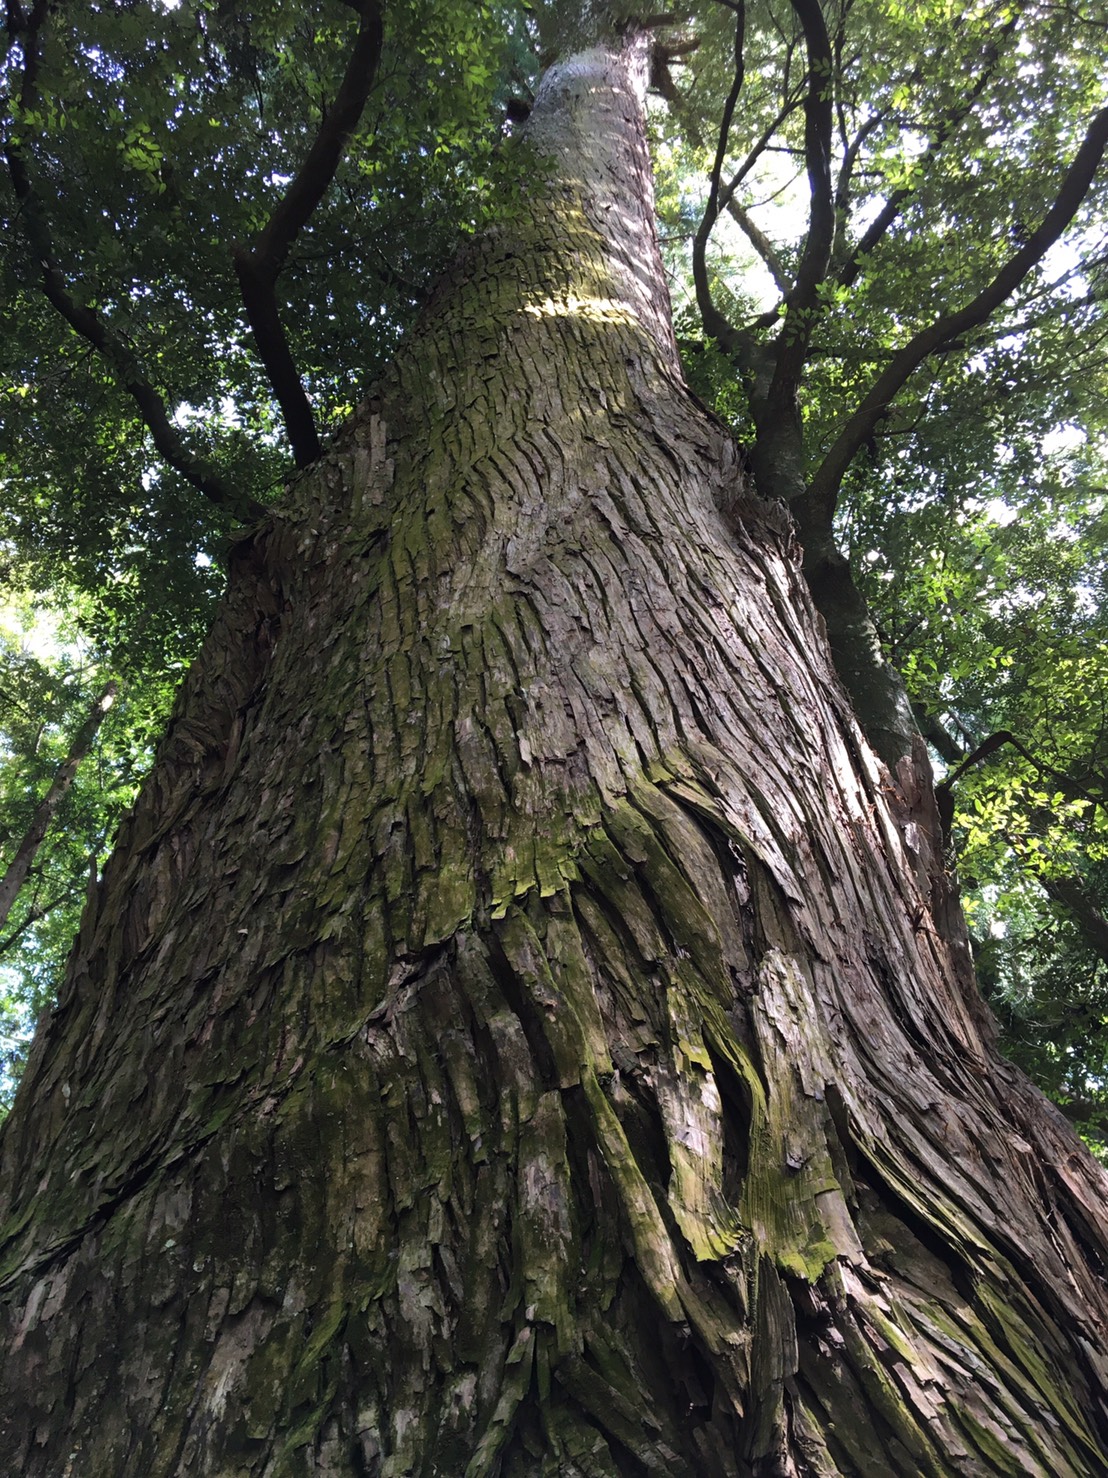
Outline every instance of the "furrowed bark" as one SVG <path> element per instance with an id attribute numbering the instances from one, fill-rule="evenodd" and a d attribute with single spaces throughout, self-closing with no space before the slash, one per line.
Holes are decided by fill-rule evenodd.
<path id="1" fill-rule="evenodd" d="M 835 682 L 783 519 L 746 493 L 736 448 L 682 387 L 653 229 L 641 110 L 648 41 L 632 29 L 551 69 L 529 124 L 542 190 L 454 266 L 409 345 L 333 447 L 235 556 L 226 606 L 184 689 L 156 766 L 85 917 L 60 1004 L 39 1037 L 3 1141 L 4 1449 L 21 1474 L 641 1475 L 1095 1473 L 1107 1462 L 1104 1180 L 1056 1113 L 996 1054 L 935 856 L 931 797 L 900 816 Z"/>

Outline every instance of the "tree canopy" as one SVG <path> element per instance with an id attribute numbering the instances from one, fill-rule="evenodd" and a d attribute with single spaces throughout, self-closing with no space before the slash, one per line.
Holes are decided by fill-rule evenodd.
<path id="1" fill-rule="evenodd" d="M 1108 1135 L 1108 891 L 1105 529 L 1105 300 L 1108 295 L 1108 89 L 1103 78 L 1108 26 L 1096 4 L 860 0 L 698 0 L 656 26 L 653 121 L 659 214 L 685 368 L 695 392 L 738 432 L 760 491 L 788 502 L 806 550 L 808 577 L 863 724 L 893 767 L 917 724 L 945 778 L 950 845 L 977 945 L 979 974 L 1014 1054 L 1093 1137 Z M 7 863 L 96 696 L 113 677 L 121 690 L 49 831 L 3 933 L 4 1043 L 15 1063 L 32 1013 L 50 997 L 89 875 L 144 767 L 173 690 L 209 619 L 227 546 L 349 412 L 420 311 L 439 271 L 466 236 L 512 208 L 521 173 L 512 128 L 527 112 L 544 45 L 544 5 L 434 0 L 307 5 L 7 3 L 4 67 L 0 504 L 4 625 L 0 635 L 0 822 Z"/>

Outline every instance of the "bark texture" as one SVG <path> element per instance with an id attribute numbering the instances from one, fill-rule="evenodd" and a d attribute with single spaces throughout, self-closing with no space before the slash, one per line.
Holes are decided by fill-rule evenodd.
<path id="1" fill-rule="evenodd" d="M 527 213 L 474 247 L 442 285 L 418 334 L 340 439 L 266 526 L 238 548 L 225 609 L 184 689 L 158 761 L 85 918 L 60 1005 L 42 1029 L 0 1149 L 4 1191 L 2 1449 L 22 1475 L 697 1475 L 1090 1475 L 1107 1471 L 1104 1181 L 1056 1112 L 997 1056 L 934 852 L 934 805 L 905 766 L 898 791 L 867 749 L 835 683 L 784 516 L 746 496 L 735 448 L 682 387 L 654 236 L 641 114 L 647 39 L 633 30 L 549 72 L 530 125 L 541 188 Z"/>

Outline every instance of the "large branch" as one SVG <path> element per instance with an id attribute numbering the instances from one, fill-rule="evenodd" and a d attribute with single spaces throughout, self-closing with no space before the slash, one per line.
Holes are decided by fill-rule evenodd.
<path id="1" fill-rule="evenodd" d="M 767 414 L 788 409 L 794 402 L 819 308 L 819 289 L 827 274 L 835 235 L 835 212 L 831 165 L 831 151 L 834 123 L 833 100 L 833 65 L 831 45 L 819 0 L 792 0 L 792 7 L 801 24 L 807 55 L 807 90 L 805 100 L 805 159 L 810 191 L 808 230 L 780 339 L 767 404 Z"/>
<path id="2" fill-rule="evenodd" d="M 1108 964 L 1108 920 L 1080 879 L 1072 874 L 1053 877 L 1041 877 L 1037 879 L 1049 897 L 1068 911 L 1077 924 L 1084 939 L 1102 961 Z"/>
<path id="3" fill-rule="evenodd" d="M 359 14 L 359 26 L 336 98 L 323 120 L 308 153 L 284 195 L 252 243 L 237 246 L 232 255 L 254 341 L 281 410 L 297 467 L 304 467 L 319 458 L 320 446 L 312 409 L 285 333 L 275 293 L 276 283 L 296 239 L 328 189 L 364 108 L 379 65 L 383 40 L 383 21 L 380 0 L 345 0 Z"/>
<path id="4" fill-rule="evenodd" d="M 4 925 L 16 897 L 26 879 L 57 810 L 72 784 L 80 764 L 91 748 L 103 718 L 112 705 L 119 687 L 114 679 L 106 685 L 94 703 L 85 721 L 74 738 L 65 760 L 58 770 L 46 794 L 36 808 L 31 823 L 14 856 L 0 881 L 0 929 Z"/>
<path id="5" fill-rule="evenodd" d="M 859 449 L 865 445 L 900 390 L 924 360 L 960 336 L 982 325 L 1014 292 L 1067 228 L 1086 196 L 1108 144 L 1108 107 L 1096 114 L 1048 212 L 1022 248 L 1001 268 L 991 282 L 964 307 L 941 315 L 896 352 L 844 426 L 811 481 L 805 501 L 809 504 L 811 516 L 830 528 L 842 479 Z"/>
<path id="6" fill-rule="evenodd" d="M 243 522 L 255 521 L 265 514 L 265 507 L 224 480 L 214 465 L 191 450 L 171 420 L 164 399 L 145 374 L 135 352 L 104 316 L 75 298 L 54 252 L 51 232 L 40 206 L 21 147 L 11 136 L 5 146 L 5 158 L 26 233 L 39 269 L 44 295 L 66 322 L 96 350 L 122 389 L 130 396 L 161 457 L 222 511 Z M 25 113 L 32 111 L 37 101 L 37 74 L 40 32 L 47 13 L 47 4 L 40 0 L 27 18 L 15 5 L 8 8 L 8 36 L 18 40 L 24 56 L 20 106 Z"/>
<path id="7" fill-rule="evenodd" d="M 1103 1145 L 1108 1145 L 1108 1105 L 1093 1098 L 1081 1098 L 1068 1093 L 1064 1099 L 1055 1098 L 1051 1100 L 1063 1115 L 1080 1130 L 1083 1137 L 1096 1139 Z"/>

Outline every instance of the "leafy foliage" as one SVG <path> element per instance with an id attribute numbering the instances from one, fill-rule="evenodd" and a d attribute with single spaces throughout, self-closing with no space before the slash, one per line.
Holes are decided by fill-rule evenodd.
<path id="1" fill-rule="evenodd" d="M 1036 470 L 974 513 L 962 510 L 936 524 L 918 512 L 888 516 L 866 534 L 870 549 L 878 532 L 887 539 L 880 557 L 864 566 L 872 602 L 921 710 L 953 745 L 945 755 L 954 774 L 958 753 L 970 754 L 990 735 L 1012 735 L 954 783 L 954 839 L 969 921 L 977 942 L 982 984 L 999 1014 L 1013 1055 L 1100 1139 L 1108 1130 L 1108 1106 L 1103 1061 L 1108 1039 L 1108 932 L 1102 925 L 1108 914 L 1108 674 L 1108 581 L 1103 474 L 1085 443 L 1070 453 L 1040 458 Z"/>
<path id="2" fill-rule="evenodd" d="M 149 762 L 150 748 L 163 719 L 167 689 L 147 683 L 128 696 L 98 729 L 96 743 L 64 798 L 0 938 L 0 1092 L 6 1097 L 37 1013 L 50 1002 L 74 933 L 75 915 L 82 901 L 90 867 L 105 855 L 119 810 L 127 804 Z M 3 719 L 0 761 L 0 854 L 10 861 L 28 829 L 37 804 L 65 758 L 73 736 L 83 723 L 104 675 L 88 659 L 73 631 L 13 600 L 0 615 L 0 702 Z"/>

